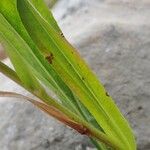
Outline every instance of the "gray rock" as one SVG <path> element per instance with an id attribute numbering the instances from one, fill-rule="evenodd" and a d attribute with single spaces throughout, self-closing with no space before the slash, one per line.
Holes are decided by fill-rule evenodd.
<path id="1" fill-rule="evenodd" d="M 125 116 L 130 122 L 136 136 L 139 150 L 150 150 L 150 108 L 149 110 L 150 104 L 150 46 L 150 2 L 147 0 L 132 0 L 134 1 L 126 0 L 83 0 L 60 0 L 55 6 L 53 12 L 61 27 L 66 37 L 74 46 L 78 48 L 80 53 L 86 60 L 91 67 L 96 73 Z M 4 100 L 1 100 L 0 109 L 0 150 L 14 150 L 18 149 L 25 150 L 47 150 L 45 149 L 54 150 L 71 150 L 90 149 L 89 141 L 87 139 L 61 124 L 52 118 L 46 115 L 31 105 L 25 102 L 13 102 L 5 98 Z M 15 91 L 28 95 L 30 95 L 11 81 L 2 76 L 0 78 L 0 90 Z"/>

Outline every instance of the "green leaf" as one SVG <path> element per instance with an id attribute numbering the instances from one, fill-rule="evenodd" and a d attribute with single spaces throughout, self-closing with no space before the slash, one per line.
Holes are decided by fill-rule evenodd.
<path id="1" fill-rule="evenodd" d="M 72 101 L 74 97 L 73 96 L 69 89 L 64 83 L 51 66 L 49 66 L 47 62 L 42 57 L 38 52 L 38 50 L 34 51 L 34 54 L 28 45 L 25 42 L 16 32 L 8 23 L 2 15 L 0 15 L 1 24 L 0 25 L 0 36 L 1 40 L 0 40 L 4 46 L 19 76 L 23 80 L 26 85 L 30 83 L 32 87 L 32 81 L 31 83 L 28 77 L 30 76 L 25 75 L 26 73 L 23 69 L 22 65 L 23 66 L 25 66 L 25 68 L 29 68 L 29 72 L 31 73 L 37 78 L 46 84 L 47 87 L 50 87 L 63 99 L 67 101 L 63 101 L 73 109 L 72 110 L 76 111 L 78 113 L 77 109 L 74 106 L 70 101 L 70 98 Z M 19 64 L 22 63 L 24 64 Z"/>
<path id="2" fill-rule="evenodd" d="M 44 2 L 43 0 L 30 0 L 31 2 L 34 6 L 39 12 L 42 17 L 48 22 L 50 26 L 52 26 L 55 30 L 56 31 L 61 34 L 62 32 L 54 18 L 52 12 L 51 14 L 51 10 L 50 12 L 47 6 Z"/>
<path id="3" fill-rule="evenodd" d="M 36 51 L 38 51 L 35 45 L 32 41 L 30 37 L 24 28 L 24 26 L 23 26 L 20 18 L 17 11 L 16 6 L 16 0 L 1 0 L 0 3 L 0 11 L 7 20 L 13 27 L 21 36 L 27 43 L 36 55 L 36 52 L 39 58 L 40 54 Z M 60 86 L 62 91 L 63 89 L 63 94 L 59 94 L 60 98 L 64 104 L 65 105 L 69 107 L 71 107 L 72 104 L 71 103 L 75 103 L 75 101 L 74 97 L 72 93 L 69 89 L 65 84 L 60 78 L 58 75 L 54 75 L 57 77 L 54 79 L 58 78 L 58 82 L 60 82 Z M 35 5 L 37 6 L 37 7 L 42 13 L 44 17 L 47 21 L 51 22 L 52 26 L 59 31 L 59 26 L 58 28 L 57 24 L 53 18 L 54 17 L 50 14 L 48 14 L 48 10 L 44 8 L 47 8 L 41 0 L 37 0 L 36 2 L 41 5 L 43 7 L 39 7 L 39 5 Z M 53 90 L 58 93 L 60 90 L 57 89 L 59 88 L 53 87 Z M 25 81 L 29 82 L 28 78 L 25 74 L 24 76 L 27 80 Z M 19 65 L 18 63 L 14 64 L 16 65 L 18 64 L 18 67 L 14 67 L 17 69 L 19 66 L 23 66 L 24 65 Z M 22 76 L 23 71 L 20 71 L 19 75 L 20 77 L 20 72 Z M 34 3 L 35 3 L 35 1 L 34 0 L 31 2 Z M 16 57 L 19 59 L 20 59 L 18 56 Z M 72 100 L 72 101 L 70 104 L 70 100 Z M 51 70 L 55 70 L 53 69 L 51 68 Z M 51 87 L 53 86 L 52 84 Z M 19 68 L 18 70 L 20 70 Z M 30 83 L 32 83 L 31 81 Z M 62 93 L 61 91 L 60 93 Z M 64 95 L 66 96 L 63 96 Z"/>
<path id="4" fill-rule="evenodd" d="M 22 37 L 28 44 L 31 48 L 32 49 L 37 49 L 32 41 L 30 37 L 24 28 L 21 21 L 16 8 L 16 0 L 1 0 L 0 3 L 0 11 L 7 20 L 13 27 Z M 26 89 L 29 90 L 29 87 L 33 89 L 30 90 L 30 92 L 34 92 L 35 91 L 38 95 L 38 97 L 40 92 L 43 95 L 45 95 L 45 92 L 43 92 L 41 85 L 37 84 L 38 81 L 35 78 L 32 74 L 29 68 L 28 70 L 25 63 L 21 61 L 20 63 L 20 58 L 19 56 L 15 54 L 15 59 L 9 54 L 10 59 L 11 59 L 14 66 L 19 76 L 23 83 L 21 83 L 24 88 L 26 84 Z M 59 28 L 52 14 L 48 9 L 43 0 L 31 0 L 32 4 L 36 7 L 42 16 L 49 24 L 51 26 L 61 35 L 62 35 L 62 31 Z M 70 103 L 73 103 L 80 112 L 81 116 L 83 114 L 81 113 L 87 114 L 85 118 L 85 115 L 84 116 L 85 119 L 89 121 L 96 127 L 98 127 L 97 123 L 93 117 L 88 111 L 85 107 L 82 106 L 82 110 L 80 110 L 80 106 L 83 105 L 77 100 L 79 99 L 75 100 L 75 97 L 71 96 L 69 96 L 70 101 L 73 101 Z M 63 103 L 63 104 L 69 108 L 71 108 L 72 104 L 68 104 L 66 98 L 59 95 L 60 99 Z M 65 89 L 64 90 L 64 95 L 66 92 L 66 90 L 70 91 L 67 93 L 71 93 L 71 91 L 67 89 Z M 58 92 L 58 89 L 54 89 L 54 90 Z M 7 50 L 8 50 L 8 47 L 5 46 Z M 84 113 L 83 110 L 86 110 Z M 90 119 L 90 120 L 88 119 L 89 117 Z M 79 107 L 78 105 L 79 103 Z"/>
<path id="5" fill-rule="evenodd" d="M 43 0 L 30 0 L 31 2 L 38 11 L 39 13 L 45 20 L 46 21 L 50 24 L 49 25 L 53 27 L 53 29 L 61 35 L 63 36 L 63 34 L 57 23 L 54 18 L 53 15 L 46 5 Z M 98 124 L 97 123 L 95 119 L 89 112 L 81 103 L 76 97 L 76 102 L 78 103 L 74 105 L 78 108 L 78 109 L 83 117 L 89 122 L 102 131 L 102 130 Z M 99 150 L 101 150 L 101 148 L 99 147 L 104 147 L 102 146 L 100 146 L 101 144 L 98 146 L 98 143 L 97 145 Z M 93 140 L 92 140 L 93 142 L 95 141 Z"/>
<path id="6" fill-rule="evenodd" d="M 51 103 L 59 109 L 66 113 L 68 116 L 72 117 L 69 112 L 56 102 L 50 99 L 42 86 L 43 84 L 50 89 L 53 89 L 60 98 L 66 107 L 80 115 L 81 115 L 92 124 L 100 130 L 102 129 L 106 134 L 103 140 L 109 145 L 106 140 L 111 139 L 110 143 L 115 143 L 115 145 L 119 145 L 120 149 L 136 149 L 134 138 L 130 128 L 128 124 L 119 111 L 112 100 L 96 77 L 79 55 L 77 51 L 70 45 L 62 35 L 58 26 L 51 13 L 49 13 L 48 9 L 42 0 L 17 0 L 18 11 L 16 8 L 16 0 L 0 0 L 0 22 L 1 20 L 0 28 L 0 40 L 4 45 L 9 56 L 15 68 L 17 75 L 8 68 L 0 63 L 0 70 L 6 74 L 11 73 L 10 77 L 15 80 L 20 82 L 27 89 L 50 105 Z M 93 121 L 89 120 L 92 116 Z M 78 100 L 79 100 L 83 103 L 81 104 Z M 19 15 L 17 14 L 19 9 Z"/>
<path id="7" fill-rule="evenodd" d="M 107 93 L 102 85 L 88 67 L 76 51 L 59 33 L 55 31 L 53 27 L 49 25 L 49 23 L 43 19 L 36 8 L 32 5 L 30 1 L 26 0 L 17 0 L 18 8 L 19 13 L 23 23 L 28 32 L 33 40 L 46 58 L 49 58 L 51 64 L 60 75 L 63 80 L 80 100 L 89 111 L 95 118 L 106 134 L 110 137 L 115 138 L 119 142 L 124 144 L 124 149 L 132 149 L 130 150 L 136 149 L 134 137 L 129 125 L 120 112 L 112 100 L 112 99 Z"/>
<path id="8" fill-rule="evenodd" d="M 42 16 L 50 25 L 51 27 L 52 25 L 53 29 L 61 35 L 63 36 L 63 34 L 57 23 L 54 18 L 53 15 L 46 5 L 43 0 L 30 0 L 36 9 L 39 11 L 40 15 L 42 15 Z M 89 112 L 81 103 L 76 97 L 77 104 L 74 105 L 79 109 L 79 110 L 82 116 L 89 122 L 95 126 L 93 127 L 95 127 L 101 130 L 102 131 L 101 127 L 98 125 L 95 119 Z M 92 139 L 91 139 L 94 144 L 96 144 L 98 149 L 101 150 L 101 147 L 104 147 L 102 146 L 100 146 L 101 144 L 100 145 L 95 141 Z"/>

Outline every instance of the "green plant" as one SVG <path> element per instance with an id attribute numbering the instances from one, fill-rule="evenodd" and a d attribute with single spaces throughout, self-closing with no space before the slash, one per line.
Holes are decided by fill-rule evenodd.
<path id="1" fill-rule="evenodd" d="M 80 133 L 89 136 L 97 148 L 104 150 L 108 149 L 129 150 L 135 150 L 136 148 L 135 140 L 129 125 L 118 109 L 113 101 L 97 78 L 83 60 L 75 49 L 75 48 L 71 46 L 63 35 L 60 29 L 52 15 L 43 1 L 44 0 L 0 0 L 0 41 L 3 45 L 15 69 L 13 70 L 1 62 L 0 63 L 0 71 L 14 81 L 36 96 L 42 101 L 35 100 L 16 93 L 6 92 L 0 92 L 0 96 L 23 98 L 29 101 L 42 110 L 56 118 L 62 122 L 78 131 Z M 46 92 L 51 89 L 56 95 L 58 100 L 56 100 Z"/>

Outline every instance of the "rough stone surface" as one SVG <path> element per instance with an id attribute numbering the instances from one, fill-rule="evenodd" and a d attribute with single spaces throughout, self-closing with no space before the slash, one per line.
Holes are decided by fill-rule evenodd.
<path id="1" fill-rule="evenodd" d="M 116 102 L 119 107 L 131 124 L 134 130 L 137 140 L 139 150 L 150 150 L 150 108 L 150 35 L 150 2 L 147 0 L 91 0 L 60 0 L 55 6 L 53 12 L 64 32 L 64 34 L 74 46 L 78 48 L 81 55 L 86 59 L 88 63 L 97 75 Z M 86 149 L 87 150 L 91 149 L 87 139 L 72 131 L 48 116 L 36 109 L 31 105 L 25 102 L 19 103 L 6 100 L 1 100 L 0 107 L 0 150 L 14 150 L 18 149 L 25 150 L 82 150 Z M 28 95 L 28 93 L 7 79 L 0 75 L 0 90 L 16 91 Z"/>

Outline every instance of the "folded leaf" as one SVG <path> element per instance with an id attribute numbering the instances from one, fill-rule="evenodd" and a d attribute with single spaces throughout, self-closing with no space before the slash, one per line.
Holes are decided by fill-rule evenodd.
<path id="1" fill-rule="evenodd" d="M 9 26 L 12 25 L 14 29 L 15 33 L 12 34 L 15 34 L 17 30 L 17 32 L 25 41 L 26 43 L 30 48 L 31 53 L 34 53 L 35 57 L 38 57 L 42 63 L 42 65 L 45 64 L 47 70 L 47 66 L 48 68 L 48 69 L 53 77 L 50 79 L 49 77 L 49 83 L 46 83 L 47 88 L 54 91 L 60 98 L 60 99 L 64 104 L 66 106 L 71 108 L 78 113 L 78 110 L 72 105 L 76 105 L 76 101 L 71 91 L 67 86 L 62 80 L 52 67 L 48 65 L 48 64 L 45 59 L 41 56 L 37 48 L 26 31 L 22 23 L 17 11 L 16 6 L 16 0 L 1 0 L 0 3 L 0 13 L 2 13 L 2 14 L 10 24 Z M 26 65 L 20 64 L 23 59 L 20 60 L 20 56 L 19 58 L 18 54 L 12 55 L 8 54 L 20 78 L 26 85 L 32 83 L 31 81 L 30 83 L 29 77 L 25 72 L 24 68 L 21 66 L 25 66 L 26 69 Z M 44 12 L 45 7 L 43 2 L 41 0 L 37 0 L 37 2 L 41 4 L 43 8 L 39 8 L 38 4 L 37 6 L 41 11 L 45 19 L 50 22 L 51 21 L 52 22 L 52 26 L 59 31 L 59 28 L 55 25 L 57 25 L 54 20 L 52 15 L 48 15 L 48 12 L 45 10 Z M 8 44 L 5 42 L 4 46 L 7 47 L 6 49 L 7 53 L 9 53 L 11 52 L 8 52 Z M 54 85 L 52 81 L 51 81 L 54 76 L 54 82 L 58 82 L 58 86 L 56 83 Z M 23 58 L 24 56 L 24 55 L 21 50 L 18 50 L 22 56 Z M 16 38 L 16 43 L 12 43 L 14 44 L 18 44 L 17 40 Z M 9 51 L 13 51 L 11 46 Z M 33 0 L 31 1 L 34 3 L 36 2 Z M 5 32 L 9 32 L 7 27 L 7 31 Z M 2 40 L 4 44 L 4 39 L 2 39 Z M 22 76 L 22 75 L 24 75 L 23 79 Z M 11 57 L 15 57 L 15 59 L 13 58 Z M 28 58 L 31 60 L 29 56 Z M 31 69 L 30 72 L 32 73 Z M 8 36 L 4 37 L 7 38 L 7 37 Z M 13 36 L 10 37 L 13 38 Z M 30 62 L 29 59 L 28 62 Z M 22 68 L 23 70 L 23 71 L 21 70 Z"/>
<path id="2" fill-rule="evenodd" d="M 31 37 L 43 54 L 48 59 L 50 63 L 56 70 L 61 76 L 63 80 L 75 94 L 86 107 L 95 118 L 106 134 L 124 144 L 125 149 L 131 149 L 131 150 L 135 149 L 135 142 L 134 137 L 130 128 L 127 122 L 121 114 L 109 95 L 107 93 L 102 85 L 95 76 L 90 70 L 89 68 L 81 58 L 74 48 L 57 32 L 55 31 L 53 27 L 48 24 L 41 16 L 36 8 L 32 5 L 30 1 L 26 0 L 17 0 L 18 8 L 19 13 L 21 18 L 24 25 Z"/>
<path id="3" fill-rule="evenodd" d="M 72 117 L 65 108 L 68 108 L 83 118 L 83 117 L 99 130 L 103 131 L 106 135 L 104 137 L 110 139 L 117 145 L 119 144 L 120 149 L 129 149 L 133 150 L 136 149 L 135 142 L 132 132 L 128 124 L 102 85 L 83 60 L 78 53 L 67 41 L 62 35 L 61 31 L 52 15 L 42 0 L 0 0 L 0 41 L 4 45 L 9 56 L 15 68 L 16 74 L 0 62 L 1 71 L 30 91 L 35 95 L 40 98 L 48 104 L 52 105 L 66 114 L 71 117 Z M 42 85 L 46 86 L 48 89 L 52 89 L 60 99 L 66 107 L 60 105 L 49 97 Z M 45 111 L 46 106 L 40 105 Z M 15 8 L 17 4 L 18 10 Z M 9 71 L 11 75 L 7 75 Z"/>
<path id="4" fill-rule="evenodd" d="M 16 8 L 16 0 L 1 0 L 0 3 L 0 11 L 2 14 L 13 27 L 18 33 L 26 42 L 30 47 L 32 49 L 34 49 L 34 54 L 37 49 L 32 41 L 30 37 L 24 28 L 21 21 Z M 14 66 L 19 76 L 23 83 L 22 84 L 24 87 L 24 83 L 28 88 L 32 88 L 32 91 L 30 90 L 31 92 L 35 91 L 38 95 L 40 94 L 45 95 L 45 91 L 43 94 L 43 89 L 41 93 L 39 89 L 43 88 L 40 85 L 35 82 L 38 82 L 32 74 L 33 73 L 29 70 L 31 69 L 27 69 L 26 64 L 22 62 L 20 62 L 20 59 L 18 55 L 16 56 L 14 61 L 12 60 L 13 58 L 14 57 L 9 54 L 10 59 L 11 59 Z M 93 124 L 93 126 L 99 128 L 97 129 L 101 129 L 100 127 L 95 120 L 95 119 L 81 103 L 80 102 L 76 97 L 67 95 L 67 98 L 59 95 L 60 99 L 63 103 L 63 104 L 69 108 L 72 108 L 72 110 L 75 110 L 72 107 L 72 104 L 76 106 L 76 109 L 80 112 L 77 114 L 81 115 L 87 120 Z M 45 20 L 46 21 L 50 24 L 49 25 L 53 27 L 53 29 L 61 35 L 62 35 L 62 32 L 58 26 L 52 14 L 48 9 L 43 1 L 44 0 L 30 0 L 32 3 L 40 13 Z M 62 89 L 64 90 L 64 94 L 68 93 L 71 93 L 68 95 L 72 95 L 72 93 L 68 88 L 66 89 Z M 59 92 L 59 90 L 54 87 L 53 87 L 55 92 L 56 91 Z M 70 101 L 71 101 L 71 105 L 69 101 L 69 105 L 68 102 L 68 97 Z M 47 60 L 49 60 L 49 57 L 47 57 Z M 50 88 L 47 84 L 47 88 Z M 80 109 L 81 105 L 82 105 L 82 109 Z M 28 91 L 29 89 L 26 88 Z M 5 47 L 8 49 L 6 46 Z"/>

